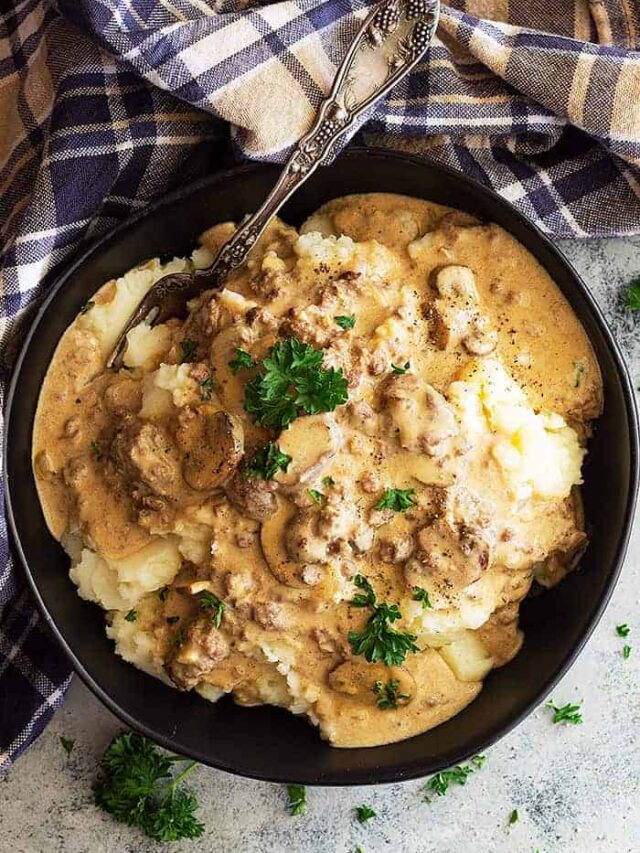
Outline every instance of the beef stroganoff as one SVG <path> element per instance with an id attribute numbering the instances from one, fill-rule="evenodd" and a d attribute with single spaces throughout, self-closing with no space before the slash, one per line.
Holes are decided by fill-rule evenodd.
<path id="1" fill-rule="evenodd" d="M 122 371 L 105 370 L 106 358 L 131 312 L 153 283 L 168 272 L 206 266 L 235 227 L 230 222 L 211 227 L 189 260 L 150 261 L 101 287 L 64 334 L 43 384 L 34 430 L 33 462 L 41 503 L 51 532 L 67 549 L 78 594 L 107 610 L 107 633 L 124 659 L 181 690 L 194 690 L 213 702 L 228 692 L 241 705 L 274 704 L 307 717 L 337 747 L 373 746 L 416 735 L 452 717 L 474 699 L 491 669 L 509 663 L 522 645 L 517 609 L 533 583 L 550 588 L 575 567 L 587 544 L 579 489 L 590 424 L 602 408 L 600 372 L 584 330 L 549 276 L 529 253 L 503 229 L 450 208 L 393 194 L 368 194 L 333 200 L 309 218 L 299 232 L 276 219 L 221 291 L 204 293 L 191 304 L 188 319 L 132 329 Z"/>

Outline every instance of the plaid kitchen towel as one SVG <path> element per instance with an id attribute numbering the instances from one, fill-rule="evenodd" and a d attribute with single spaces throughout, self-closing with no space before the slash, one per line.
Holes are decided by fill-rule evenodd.
<path id="1" fill-rule="evenodd" d="M 237 155 L 278 162 L 309 125 L 349 40 L 369 6 L 364 0 L 293 0 L 268 4 L 227 0 L 0 0 L 0 394 L 5 386 L 25 310 L 48 287 L 59 268 L 81 244 L 168 190 L 219 166 L 228 126 Z M 362 132 L 365 141 L 413 151 L 461 170 L 496 188 L 547 232 L 561 237 L 639 233 L 640 227 L 640 2 L 635 0 L 459 0 L 443 7 L 437 38 L 426 58 L 385 101 L 376 106 Z M 0 526 L 0 766 L 5 768 L 41 732 L 63 696 L 71 671 L 34 609 L 10 558 L 6 525 Z"/>

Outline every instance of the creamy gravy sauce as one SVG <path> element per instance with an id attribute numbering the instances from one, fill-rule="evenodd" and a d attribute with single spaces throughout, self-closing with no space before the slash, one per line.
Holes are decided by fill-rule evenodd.
<path id="1" fill-rule="evenodd" d="M 366 746 L 394 741 L 425 731 L 456 714 L 477 695 L 487 670 L 508 662 L 519 650 L 518 606 L 535 578 L 550 587 L 572 568 L 586 543 L 576 476 L 563 488 L 511 476 L 509 465 L 519 439 L 492 407 L 495 395 L 513 395 L 513 380 L 526 393 L 527 420 L 544 411 L 563 417 L 584 444 L 601 407 L 601 376 L 585 332 L 549 276 L 528 252 L 501 228 L 431 203 L 386 193 L 335 199 L 311 217 L 302 231 L 348 236 L 328 244 L 275 221 L 254 250 L 247 267 L 232 276 L 221 294 L 203 294 L 184 323 L 172 320 L 154 340 L 154 352 L 145 359 L 132 352 L 129 368 L 111 375 L 103 367 L 115 330 L 104 332 L 91 315 L 111 305 L 117 284 L 107 283 L 63 336 L 43 384 L 33 435 L 34 468 L 46 521 L 90 579 L 79 591 L 109 609 L 109 630 L 123 656 L 183 689 L 196 688 L 210 699 L 229 691 L 242 704 L 270 702 L 307 714 L 335 746 Z M 349 402 L 330 413 L 301 417 L 278 436 L 255 425 L 243 407 L 244 386 L 255 371 L 229 369 L 238 346 L 259 361 L 278 339 L 295 337 L 324 351 L 324 365 L 343 369 L 349 383 Z M 347 634 L 363 630 L 372 610 L 350 606 L 356 573 L 369 579 L 380 602 L 399 603 L 402 619 L 393 628 L 414 633 L 420 652 L 407 654 L 402 666 L 387 667 L 354 654 Z M 293 460 L 269 482 L 244 475 L 243 460 L 271 437 Z M 412 489 L 415 505 L 403 513 L 376 509 L 385 488 Z M 396 708 L 380 709 L 374 684 L 394 679 L 404 697 Z M 231 231 L 228 223 L 203 234 L 202 243 L 213 252 Z M 207 591 L 225 603 L 217 628 L 201 599 Z M 552 427 L 579 460 L 582 452 L 565 422 Z M 194 343 L 187 362 L 160 382 L 159 365 L 179 365 L 185 355 L 184 340 Z M 148 562 L 162 564 L 165 580 L 144 577 Z M 107 561 L 98 572 L 86 567 L 92 551 Z M 339 328 L 335 316 L 356 317 L 353 330 Z M 413 599 L 416 587 L 429 593 L 430 609 Z M 157 549 L 168 541 L 173 557 Z M 308 490 L 323 494 L 318 504 Z"/>

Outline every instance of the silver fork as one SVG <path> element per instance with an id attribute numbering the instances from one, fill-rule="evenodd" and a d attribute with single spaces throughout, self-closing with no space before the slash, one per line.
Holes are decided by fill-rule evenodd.
<path id="1" fill-rule="evenodd" d="M 219 287 L 231 272 L 241 265 L 271 219 L 320 164 L 331 158 L 336 142 L 368 108 L 385 95 L 416 65 L 430 44 L 436 29 L 440 10 L 440 0 L 383 0 L 372 9 L 354 38 L 339 68 L 330 93 L 320 106 L 313 126 L 299 141 L 286 163 L 278 180 L 260 208 L 242 224 L 222 247 L 209 267 L 192 272 L 167 275 L 158 281 L 144 297 L 124 328 L 107 363 L 107 367 L 117 370 L 122 366 L 129 331 L 143 321 L 152 326 L 176 316 L 185 316 L 188 302 L 204 290 Z"/>

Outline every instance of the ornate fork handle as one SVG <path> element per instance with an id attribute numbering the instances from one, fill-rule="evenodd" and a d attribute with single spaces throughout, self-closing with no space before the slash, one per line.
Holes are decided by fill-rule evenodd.
<path id="1" fill-rule="evenodd" d="M 436 28 L 439 12 L 439 0 L 383 0 L 370 13 L 354 39 L 339 69 L 330 93 L 321 105 L 312 128 L 299 140 L 276 183 L 263 204 L 234 234 L 221 249 L 211 266 L 196 273 L 204 287 L 212 287 L 241 265 L 271 219 L 297 189 L 322 162 L 329 158 L 335 143 L 373 103 L 386 94 L 418 61 L 430 43 Z"/>

